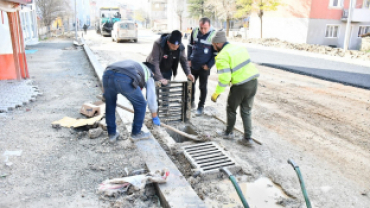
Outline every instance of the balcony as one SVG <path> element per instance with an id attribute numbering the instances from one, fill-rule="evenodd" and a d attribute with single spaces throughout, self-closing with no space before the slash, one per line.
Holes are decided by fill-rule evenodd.
<path id="1" fill-rule="evenodd" d="M 370 9 L 365 8 L 363 9 L 353 9 L 352 12 L 352 16 L 351 21 L 354 22 L 370 22 Z M 347 21 L 348 17 L 348 9 L 344 9 L 342 15 L 342 21 Z"/>

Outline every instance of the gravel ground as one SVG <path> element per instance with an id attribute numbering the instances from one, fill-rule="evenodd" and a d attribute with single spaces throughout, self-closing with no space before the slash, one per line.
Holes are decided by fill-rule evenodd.
<path id="1" fill-rule="evenodd" d="M 128 196 L 107 197 L 97 194 L 96 189 L 101 182 L 109 178 L 114 178 L 126 176 L 125 167 L 130 171 L 145 168 L 145 166 L 133 144 L 128 140 L 121 140 L 115 145 L 101 144 L 107 137 L 107 132 L 95 139 L 90 139 L 82 128 L 77 131 L 64 128 L 56 129 L 51 127 L 51 123 L 66 116 L 74 118 L 85 118 L 78 112 L 84 102 L 96 100 L 95 96 L 102 93 L 99 83 L 82 49 L 75 50 L 70 40 L 53 39 L 28 48 L 39 49 L 35 54 L 27 55 L 29 70 L 32 79 L 43 95 L 38 97 L 36 101 L 17 109 L 12 112 L 0 114 L 0 152 L 22 150 L 21 157 L 10 156 L 8 160 L 14 164 L 6 167 L 2 158 L 0 168 L 0 207 L 4 208 L 17 207 L 152 207 L 158 207 L 158 198 L 155 194 L 154 187 L 150 185 L 141 193 L 130 191 L 130 201 L 126 200 Z M 118 118 L 119 129 L 124 139 L 127 139 L 127 132 Z"/>

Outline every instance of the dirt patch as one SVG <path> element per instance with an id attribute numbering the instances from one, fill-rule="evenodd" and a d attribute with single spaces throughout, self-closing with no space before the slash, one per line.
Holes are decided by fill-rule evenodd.
<path id="1" fill-rule="evenodd" d="M 0 155 L 7 151 L 23 150 L 20 157 L 10 156 L 8 160 L 14 164 L 6 166 L 1 159 L 0 170 L 0 207 L 120 207 L 158 207 L 158 199 L 152 185 L 150 185 L 141 193 L 131 191 L 129 196 L 125 193 L 115 197 L 101 197 L 95 192 L 101 182 L 107 179 L 126 176 L 126 168 L 129 172 L 139 169 L 145 169 L 146 167 L 134 145 L 127 138 L 128 134 L 121 121 L 117 120 L 118 128 L 124 140 L 119 140 L 116 145 L 107 145 L 107 131 L 103 132 L 93 140 L 88 137 L 88 129 L 81 129 L 71 130 L 67 128 L 53 128 L 51 123 L 66 116 L 74 118 L 87 118 L 79 113 L 82 104 L 88 101 L 96 101 L 96 95 L 101 94 L 99 82 L 94 72 L 90 67 L 83 51 L 78 50 L 66 51 L 61 49 L 71 47 L 71 43 L 62 40 L 51 43 L 41 43 L 34 47 L 39 51 L 32 55 L 27 55 L 29 70 L 33 80 L 43 94 L 36 101 L 16 109 L 10 113 L 0 114 Z"/>
<path id="2" fill-rule="evenodd" d="M 241 202 L 231 182 L 226 175 L 220 172 L 216 172 L 211 174 L 200 174 L 199 171 L 194 169 L 184 155 L 182 147 L 193 144 L 201 144 L 186 140 L 182 136 L 180 140 L 174 132 L 167 133 L 165 129 L 152 126 L 150 120 L 146 124 L 152 132 L 155 137 L 166 151 L 168 155 L 174 162 L 178 168 L 201 199 L 205 202 L 208 207 L 227 207 L 236 208 L 243 207 Z M 264 205 L 270 207 L 282 207 L 282 203 L 286 207 L 299 207 L 301 203 L 288 196 L 268 178 L 261 177 L 260 173 L 253 171 L 249 171 L 247 167 L 249 165 L 247 161 L 242 164 L 243 168 L 234 173 L 237 180 L 250 206 L 259 206 Z M 179 129 L 184 130 L 184 126 L 191 127 L 191 132 L 201 135 L 207 132 L 215 143 L 220 144 L 221 138 L 217 138 L 217 134 L 214 130 L 223 128 L 223 124 L 219 121 L 209 116 L 203 116 L 201 117 L 194 117 L 186 124 L 179 122 L 173 122 L 169 124 Z M 174 137 L 178 143 L 168 146 L 168 137 Z M 232 153 L 226 147 L 222 146 L 223 150 L 232 157 Z M 212 107 L 204 110 L 207 111 L 212 111 Z"/>

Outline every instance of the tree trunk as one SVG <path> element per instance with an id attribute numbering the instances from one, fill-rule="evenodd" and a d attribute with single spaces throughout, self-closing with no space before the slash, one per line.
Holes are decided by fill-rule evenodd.
<path id="1" fill-rule="evenodd" d="M 263 32 L 262 26 L 263 26 L 262 14 L 260 18 L 261 24 L 261 37 L 260 37 L 262 40 L 263 35 L 262 31 Z"/>
<path id="2" fill-rule="evenodd" d="M 180 32 L 182 29 L 182 17 L 178 18 L 180 19 Z"/>
<path id="3" fill-rule="evenodd" d="M 230 22 L 230 19 L 231 18 L 227 17 L 226 22 L 226 36 L 229 37 Z"/>

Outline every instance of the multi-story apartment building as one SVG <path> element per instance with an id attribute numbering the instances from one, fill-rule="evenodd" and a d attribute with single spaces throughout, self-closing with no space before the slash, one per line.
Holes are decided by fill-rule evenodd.
<path id="1" fill-rule="evenodd" d="M 158 26 L 163 28 L 167 31 L 171 31 L 176 29 L 179 30 L 184 30 L 189 27 L 196 26 L 198 22 L 189 17 L 187 5 L 187 0 L 148 0 L 149 4 L 147 5 L 149 6 L 148 10 L 150 22 L 152 27 Z M 180 16 L 182 16 L 181 25 L 180 24 Z"/>
<path id="2" fill-rule="evenodd" d="M 344 48 L 346 28 L 348 15 L 348 10 L 351 9 L 352 16 L 350 26 L 350 33 L 347 37 L 349 38 L 349 49 L 359 49 L 361 41 L 360 35 L 370 31 L 370 0 L 352 0 L 352 6 L 350 7 L 350 0 L 283 0 L 284 5 L 279 7 L 277 11 L 270 11 L 264 12 L 262 27 L 263 38 L 277 38 L 291 42 L 325 45 L 329 45 Z M 258 39 L 261 35 L 261 26 L 260 19 L 257 14 L 253 14 L 250 19 L 249 37 Z"/>
<path id="3" fill-rule="evenodd" d="M 151 27 L 154 28 L 165 30 L 167 30 L 168 25 L 167 10 L 167 0 L 149 0 L 149 5 L 148 3 L 149 8 L 148 10 Z"/>

